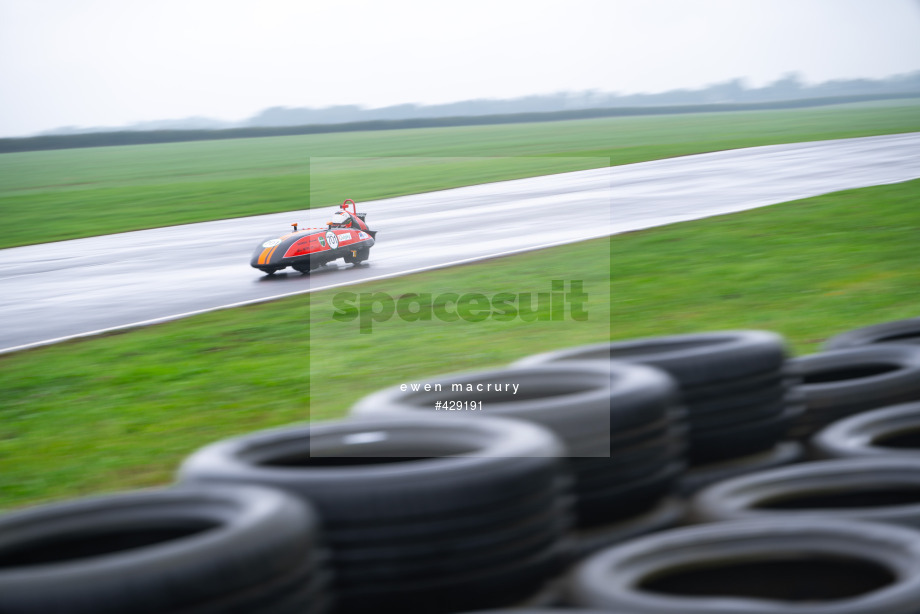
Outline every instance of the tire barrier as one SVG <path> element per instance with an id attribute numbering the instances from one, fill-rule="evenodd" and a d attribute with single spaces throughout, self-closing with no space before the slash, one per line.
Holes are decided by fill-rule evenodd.
<path id="1" fill-rule="evenodd" d="M 692 499 L 690 518 L 703 522 L 765 518 L 783 519 L 802 517 L 866 520 L 904 525 L 920 529 L 920 459 L 895 459 L 882 457 L 875 459 L 842 459 L 811 462 L 759 472 L 720 482 L 703 490 Z"/>
<path id="2" fill-rule="evenodd" d="M 329 422 L 260 432 L 212 444 L 191 455 L 178 471 L 181 483 L 252 483 L 285 489 L 312 502 L 323 522 L 335 576 L 336 612 L 443 612 L 512 605 L 540 591 L 568 562 L 571 521 L 569 486 L 561 469 L 562 445 L 549 430 L 528 423 L 497 418 L 455 421 L 448 429 L 440 416 L 414 416 L 410 418 L 375 419 Z"/>
<path id="3" fill-rule="evenodd" d="M 785 374 L 786 350 L 783 339 L 776 334 L 762 331 L 725 331 L 721 332 L 646 338 L 620 342 L 595 344 L 531 356 L 514 364 L 522 366 L 611 361 L 627 361 L 656 367 L 667 372 L 678 382 L 683 403 L 687 410 L 688 436 L 688 459 L 693 466 L 769 450 L 784 438 L 790 424 L 804 408 L 788 396 L 794 381 Z"/>
<path id="4" fill-rule="evenodd" d="M 844 417 L 901 403 L 920 400 L 920 347 L 893 345 L 877 345 L 837 350 L 795 358 L 791 362 L 792 368 L 802 376 L 802 382 L 796 390 L 804 397 L 805 410 L 794 422 L 791 434 L 794 438 L 805 440 L 824 427 Z"/>
<path id="5" fill-rule="evenodd" d="M 855 415 L 832 423 L 816 434 L 811 441 L 812 448 L 818 456 L 826 458 L 863 458 L 881 456 L 920 458 L 920 402 L 892 406 Z"/>
<path id="6" fill-rule="evenodd" d="M 263 431 L 212 444 L 191 455 L 179 469 L 179 486 L 44 506 L 0 515 L 0 610 L 3 614 L 148 612 L 354 614 L 393 610 L 406 614 L 442 614 L 474 610 L 540 612 L 565 604 L 616 613 L 740 613 L 920 614 L 920 348 L 903 342 L 912 332 L 892 322 L 870 344 L 788 360 L 781 337 L 760 331 L 731 331 L 597 344 L 528 357 L 505 369 L 443 375 L 416 384 L 440 384 L 444 392 L 408 385 L 382 390 L 356 402 L 350 419 Z M 434 401 L 481 402 L 479 411 L 436 411 Z M 812 456 L 833 459 L 802 463 L 804 440 L 820 428 L 810 441 Z M 563 574 L 574 561 L 586 558 L 572 573 Z M 691 520 L 704 524 L 675 529 Z"/>
<path id="7" fill-rule="evenodd" d="M 7 614 L 102 614 L 184 612 L 208 613 L 253 612 L 272 614 L 317 614 L 328 611 L 329 579 L 321 546 L 317 541 L 317 519 L 308 506 L 295 498 L 269 488 L 198 485 L 194 489 L 176 488 L 116 494 L 37 507 L 0 515 L 0 612 Z"/>
<path id="8" fill-rule="evenodd" d="M 581 607 L 646 614 L 815 614 L 819 612 L 839 614 L 917 614 L 920 610 L 920 532 L 902 527 L 862 521 L 785 519 L 725 522 L 668 530 L 601 551 L 584 561 L 573 571 L 569 588 L 570 600 Z"/>
<path id="9" fill-rule="evenodd" d="M 683 470 L 684 430 L 676 386 L 671 378 L 661 371 L 639 365 L 608 362 L 601 366 L 548 365 L 444 375 L 423 382 L 445 390 L 466 389 L 468 385 L 486 382 L 520 386 L 521 394 L 472 391 L 450 392 L 450 398 L 463 402 L 482 403 L 483 415 L 508 417 L 538 423 L 552 430 L 567 447 L 567 467 L 573 476 L 577 524 L 581 528 L 611 525 L 611 540 L 623 534 L 625 521 L 632 530 L 660 525 L 661 515 L 650 526 L 648 513 L 672 493 Z M 351 410 L 354 417 L 387 416 L 408 416 L 435 413 L 434 400 L 447 394 L 413 389 L 418 387 L 408 385 L 388 388 L 361 399 Z M 458 416 L 441 410 L 441 418 L 457 420 Z M 588 543 L 598 544 L 598 532 L 593 530 Z"/>
<path id="10" fill-rule="evenodd" d="M 825 350 L 833 350 L 877 344 L 899 344 L 920 345 L 920 317 L 884 323 L 857 329 L 840 334 L 829 339 L 823 346 Z"/>

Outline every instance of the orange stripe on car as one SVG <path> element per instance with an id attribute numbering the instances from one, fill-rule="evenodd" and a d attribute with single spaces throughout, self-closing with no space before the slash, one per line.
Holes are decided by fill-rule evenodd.
<path id="1" fill-rule="evenodd" d="M 294 235 L 300 233 L 293 232 L 285 235 L 279 238 L 279 243 L 271 248 L 266 248 L 260 255 L 258 262 L 258 264 L 269 264 L 271 258 L 273 254 L 281 244 L 284 240 Z"/>

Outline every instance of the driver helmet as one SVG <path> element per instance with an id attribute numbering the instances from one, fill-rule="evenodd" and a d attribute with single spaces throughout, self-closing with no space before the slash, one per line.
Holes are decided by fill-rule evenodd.
<path id="1" fill-rule="evenodd" d="M 347 227 L 351 226 L 352 222 L 351 216 L 343 210 L 339 210 L 333 215 L 333 219 L 328 223 L 330 227 Z"/>

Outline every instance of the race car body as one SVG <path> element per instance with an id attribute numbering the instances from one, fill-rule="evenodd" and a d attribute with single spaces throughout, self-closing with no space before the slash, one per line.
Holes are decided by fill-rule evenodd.
<path id="1" fill-rule="evenodd" d="M 293 224 L 294 231 L 280 237 L 270 238 L 261 243 L 254 251 L 250 265 L 270 275 L 289 266 L 300 272 L 305 273 L 342 257 L 347 263 L 358 264 L 368 259 L 370 249 L 375 243 L 376 231 L 370 230 L 364 220 L 365 214 L 356 212 L 354 201 L 346 200 L 325 229 L 315 228 L 297 230 L 297 224 Z M 347 208 L 349 202 L 353 208 L 351 213 Z"/>

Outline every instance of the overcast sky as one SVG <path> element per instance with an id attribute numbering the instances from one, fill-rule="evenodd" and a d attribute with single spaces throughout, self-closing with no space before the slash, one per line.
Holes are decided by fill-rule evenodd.
<path id="1" fill-rule="evenodd" d="M 761 86 L 795 70 L 810 84 L 838 78 L 881 77 L 920 70 L 920 0 L 453 0 L 0 0 L 0 136 L 26 135 L 61 126 L 118 126 L 140 121 L 202 116 L 228 120 L 242 120 L 270 106 L 312 107 L 351 103 L 374 107 L 403 103 L 436 103 L 479 98 L 506 98 L 561 91 L 648 92 L 697 87 L 744 76 L 750 86 Z"/>

